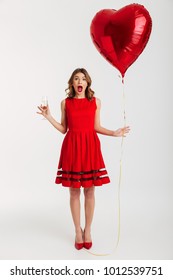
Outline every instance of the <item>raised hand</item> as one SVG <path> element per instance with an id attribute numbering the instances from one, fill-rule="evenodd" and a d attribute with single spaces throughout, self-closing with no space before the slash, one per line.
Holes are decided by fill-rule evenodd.
<path id="1" fill-rule="evenodd" d="M 50 110 L 48 104 L 47 106 L 43 106 L 41 105 L 36 107 L 41 111 L 37 112 L 37 114 L 41 114 L 42 115 L 46 118 L 50 117 L 51 113 L 50 115 Z"/>
<path id="2" fill-rule="evenodd" d="M 114 131 L 114 135 L 112 136 L 121 137 L 126 137 L 126 134 L 129 133 L 130 129 L 129 125 L 128 127 L 127 125 L 126 127 L 117 129 L 118 130 Z"/>

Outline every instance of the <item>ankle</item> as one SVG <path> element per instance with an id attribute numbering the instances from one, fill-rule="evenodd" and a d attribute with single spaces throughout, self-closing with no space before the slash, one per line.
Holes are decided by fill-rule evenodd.
<path id="1" fill-rule="evenodd" d="M 84 230 L 85 233 L 89 233 L 90 235 L 91 231 L 91 228 L 89 227 L 85 227 Z"/>
<path id="2" fill-rule="evenodd" d="M 78 227 L 76 227 L 75 230 L 76 233 L 81 233 L 82 229 L 80 226 Z"/>

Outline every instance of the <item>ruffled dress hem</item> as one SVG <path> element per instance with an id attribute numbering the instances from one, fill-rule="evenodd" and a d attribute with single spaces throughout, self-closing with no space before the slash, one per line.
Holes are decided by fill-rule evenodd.
<path id="1" fill-rule="evenodd" d="M 63 171 L 62 169 L 57 171 L 57 176 L 55 180 L 55 183 L 58 184 L 62 184 L 62 186 L 66 187 L 81 188 L 79 187 L 87 188 L 95 186 L 102 186 L 102 185 L 110 183 L 110 180 L 108 176 L 107 177 L 107 173 L 106 169 L 97 170 L 85 171 L 81 172 Z"/>

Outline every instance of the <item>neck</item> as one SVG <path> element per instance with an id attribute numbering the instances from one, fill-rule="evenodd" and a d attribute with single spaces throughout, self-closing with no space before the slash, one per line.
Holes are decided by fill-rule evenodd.
<path id="1" fill-rule="evenodd" d="M 81 98 L 85 98 L 85 94 L 81 95 L 75 94 L 74 98 L 81 99 Z"/>

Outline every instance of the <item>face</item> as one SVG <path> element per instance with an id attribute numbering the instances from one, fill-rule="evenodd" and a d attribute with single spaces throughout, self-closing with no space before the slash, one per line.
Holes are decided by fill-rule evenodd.
<path id="1" fill-rule="evenodd" d="M 79 72 L 80 73 L 75 74 L 73 80 L 73 85 L 75 92 L 78 96 L 83 96 L 85 95 L 85 91 L 87 87 L 87 81 L 85 75 L 83 73 Z"/>

